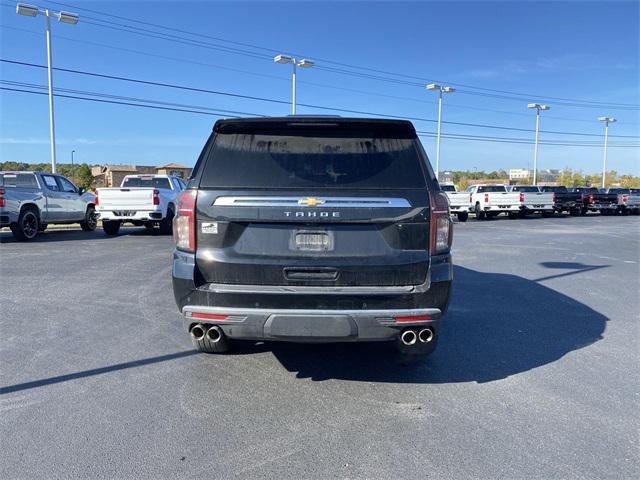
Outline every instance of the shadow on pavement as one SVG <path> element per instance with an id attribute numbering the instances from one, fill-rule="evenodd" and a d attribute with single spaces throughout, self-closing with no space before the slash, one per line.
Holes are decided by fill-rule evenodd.
<path id="1" fill-rule="evenodd" d="M 599 269 L 610 267 L 610 265 L 590 265 L 574 262 L 543 262 L 539 264 L 546 268 L 555 269 L 574 270 L 567 272 L 542 277 L 532 280 L 533 281 L 538 282 L 551 279 L 559 278 L 576 274 L 583 273 Z"/>
<path id="2" fill-rule="evenodd" d="M 79 229 L 55 229 L 47 230 L 38 234 L 35 239 L 25 242 L 16 241 L 8 228 L 0 230 L 0 244 L 23 244 L 56 242 L 67 241 L 111 239 L 124 236 L 140 237 L 151 236 L 169 236 L 160 234 L 158 229 L 148 230 L 143 227 L 123 227 L 117 236 L 108 236 L 99 228 L 92 232 L 86 232 Z"/>
<path id="3" fill-rule="evenodd" d="M 477 272 L 463 267 L 455 267 L 454 295 L 437 350 L 425 361 L 404 366 L 394 359 L 392 346 L 388 344 L 350 344 L 316 345 L 272 344 L 272 352 L 286 369 L 297 373 L 298 378 L 310 378 L 314 380 L 337 379 L 358 381 L 412 383 L 487 382 L 498 380 L 549 364 L 569 353 L 587 346 L 601 339 L 606 327 L 607 318 L 582 303 L 535 282 L 515 275 Z"/>

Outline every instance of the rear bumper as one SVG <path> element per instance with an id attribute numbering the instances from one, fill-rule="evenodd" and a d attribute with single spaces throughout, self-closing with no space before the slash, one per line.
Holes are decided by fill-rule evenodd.
<path id="1" fill-rule="evenodd" d="M 10 226 L 11 223 L 13 223 L 17 222 L 18 218 L 18 217 L 17 213 L 5 210 L 6 211 L 0 211 L 0 227 L 5 227 Z"/>
<path id="2" fill-rule="evenodd" d="M 160 221 L 163 217 L 163 212 L 160 210 L 131 210 L 122 208 L 121 210 L 97 210 L 98 219 L 99 218 L 105 221 L 121 221 L 125 222 L 138 221 Z"/>
<path id="3" fill-rule="evenodd" d="M 409 327 L 431 327 L 436 335 L 439 329 L 441 314 L 440 309 L 386 310 L 310 310 L 288 309 L 253 309 L 210 307 L 187 305 L 182 309 L 184 329 L 188 332 L 194 324 L 218 325 L 229 338 L 252 340 L 266 340 L 304 342 L 392 341 L 397 337 L 399 330 Z M 397 318 L 404 319 L 398 322 Z"/>
<path id="4" fill-rule="evenodd" d="M 249 285 L 208 284 L 196 285 L 193 279 L 198 277 L 194 256 L 175 250 L 172 273 L 175 299 L 182 316 L 185 329 L 189 330 L 195 323 L 218 324 L 228 337 L 252 340 L 275 340 L 301 342 L 385 341 L 396 339 L 399 329 L 412 326 L 430 326 L 436 333 L 449 304 L 452 280 L 451 255 L 432 256 L 429 278 L 424 285 L 391 287 L 280 287 Z M 417 317 L 425 319 L 412 321 L 394 321 L 398 317 Z M 222 319 L 214 317 L 220 315 L 227 318 Z"/>

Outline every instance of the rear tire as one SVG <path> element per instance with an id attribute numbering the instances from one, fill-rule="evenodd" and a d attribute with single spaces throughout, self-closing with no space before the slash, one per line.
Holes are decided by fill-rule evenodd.
<path id="1" fill-rule="evenodd" d="M 205 335 L 201 340 L 197 340 L 191 335 L 190 335 L 192 343 L 195 349 L 199 351 L 204 353 L 215 354 L 219 354 L 226 353 L 230 351 L 232 347 L 232 341 L 223 334 L 218 341 L 214 342 L 210 340 L 205 330 Z"/>
<path id="2" fill-rule="evenodd" d="M 468 215 L 470 215 L 466 212 L 460 212 L 462 213 L 457 213 L 457 217 L 460 222 L 466 222 L 468 219 Z"/>
<path id="3" fill-rule="evenodd" d="M 475 212 L 477 220 L 478 219 L 482 219 L 482 220 L 486 219 L 486 214 L 481 208 L 479 204 L 477 203 L 475 207 Z"/>
<path id="4" fill-rule="evenodd" d="M 168 208 L 166 217 L 161 221 L 160 226 L 160 233 L 165 235 L 172 234 L 173 227 L 173 223 L 174 213 L 172 208 Z"/>
<path id="5" fill-rule="evenodd" d="M 119 221 L 103 221 L 103 229 L 106 235 L 110 236 L 114 236 L 118 234 L 121 226 L 121 222 Z"/>
<path id="6" fill-rule="evenodd" d="M 520 216 L 518 212 L 510 212 L 512 211 L 508 212 L 508 217 L 511 219 L 515 219 L 520 218 Z"/>
<path id="7" fill-rule="evenodd" d="M 571 209 L 569 212 L 570 216 L 577 216 L 581 215 L 581 209 Z"/>
<path id="8" fill-rule="evenodd" d="M 546 218 L 550 218 L 554 216 L 554 212 L 552 211 L 542 211 L 541 213 L 542 217 Z"/>
<path id="9" fill-rule="evenodd" d="M 88 206 L 85 214 L 85 218 L 80 224 L 82 231 L 95 231 L 97 224 L 97 220 L 95 212 L 95 208 L 92 206 Z"/>
<path id="10" fill-rule="evenodd" d="M 40 224 L 37 212 L 34 208 L 26 208 L 21 211 L 17 222 L 9 225 L 13 235 L 16 240 L 23 241 L 28 241 L 32 240 L 37 236 Z"/>

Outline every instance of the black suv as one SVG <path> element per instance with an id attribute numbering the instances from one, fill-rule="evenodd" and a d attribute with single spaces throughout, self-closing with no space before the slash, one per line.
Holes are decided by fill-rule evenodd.
<path id="1" fill-rule="evenodd" d="M 442 193 L 412 124 L 407 121 L 324 117 L 284 117 L 218 120 L 197 162 L 187 188 L 180 197 L 174 225 L 173 284 L 175 298 L 195 347 L 204 352 L 225 353 L 235 340 L 313 342 L 395 341 L 402 354 L 429 354 L 436 348 L 441 318 L 449 304 L 452 279 L 451 245 L 452 233 L 447 196 Z"/>

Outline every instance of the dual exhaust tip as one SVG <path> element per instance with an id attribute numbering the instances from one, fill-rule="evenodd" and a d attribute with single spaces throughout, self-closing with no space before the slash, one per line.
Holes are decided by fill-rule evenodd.
<path id="1" fill-rule="evenodd" d="M 215 343 L 221 340 L 224 335 L 220 327 L 216 326 L 212 326 L 201 324 L 195 324 L 191 329 L 190 333 L 193 339 L 197 341 L 201 341 L 206 337 L 210 342 Z"/>
<path id="2" fill-rule="evenodd" d="M 400 335 L 400 339 L 403 344 L 407 346 L 415 345 L 418 341 L 422 343 L 428 343 L 432 341 L 435 337 L 434 331 L 430 328 L 424 328 L 419 330 L 415 329 L 407 329 L 403 331 Z"/>

